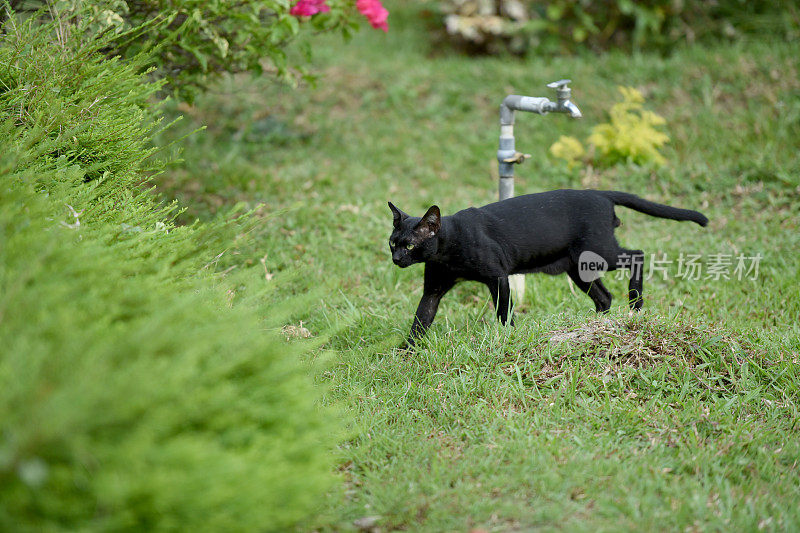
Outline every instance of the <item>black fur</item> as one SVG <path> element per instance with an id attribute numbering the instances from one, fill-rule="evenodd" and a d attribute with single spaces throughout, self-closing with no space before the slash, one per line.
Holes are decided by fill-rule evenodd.
<path id="1" fill-rule="evenodd" d="M 677 220 L 689 220 L 705 227 L 709 220 L 699 212 L 654 203 L 625 192 L 584 190 L 558 190 L 521 196 L 479 207 L 462 210 L 451 216 L 441 217 L 438 206 L 433 206 L 421 217 L 411 217 L 388 202 L 393 214 L 393 231 L 389 240 L 393 262 L 403 268 L 419 262 L 425 262 L 424 288 L 407 343 L 413 347 L 416 338 L 423 334 L 433 321 L 441 298 L 460 280 L 473 280 L 486 284 L 492 296 L 498 318 L 504 324 L 509 321 L 512 304 L 508 280 L 510 274 L 541 272 L 553 275 L 565 273 L 592 299 L 598 312 L 605 312 L 610 308 L 612 297 L 599 279 L 589 282 L 581 280 L 578 270 L 578 258 L 583 251 L 595 252 L 607 262 L 607 270 L 630 268 L 629 301 L 632 310 L 642 307 L 643 251 L 621 248 L 612 233 L 621 223 L 614 213 L 614 205 L 621 205 L 652 216 Z"/>

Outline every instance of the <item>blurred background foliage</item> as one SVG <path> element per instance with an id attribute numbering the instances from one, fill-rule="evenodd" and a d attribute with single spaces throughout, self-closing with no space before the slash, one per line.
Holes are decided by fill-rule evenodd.
<path id="1" fill-rule="evenodd" d="M 445 31 L 440 37 L 472 53 L 496 53 L 502 51 L 548 53 L 570 53 L 582 50 L 602 51 L 611 48 L 667 50 L 679 42 L 692 43 L 720 39 L 734 39 L 745 35 L 777 31 L 784 39 L 797 39 L 800 35 L 800 8 L 792 3 L 761 0 L 717 0 L 706 2 L 678 0 L 650 0 L 644 1 L 622 0 L 559 0 L 551 1 L 529 0 L 441 0 L 437 10 L 443 21 Z"/>

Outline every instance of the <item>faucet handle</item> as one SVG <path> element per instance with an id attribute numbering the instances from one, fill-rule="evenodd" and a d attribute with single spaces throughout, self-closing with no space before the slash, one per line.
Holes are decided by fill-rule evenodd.
<path id="1" fill-rule="evenodd" d="M 573 81 L 569 79 L 562 79 L 557 81 L 547 84 L 548 89 L 549 88 L 561 90 L 566 89 L 570 89 L 566 86 Z"/>
<path id="2" fill-rule="evenodd" d="M 562 79 L 548 84 L 546 87 L 556 89 L 557 99 L 558 97 L 559 102 L 568 101 L 571 96 L 571 89 L 566 85 L 572 82 L 570 79 Z"/>

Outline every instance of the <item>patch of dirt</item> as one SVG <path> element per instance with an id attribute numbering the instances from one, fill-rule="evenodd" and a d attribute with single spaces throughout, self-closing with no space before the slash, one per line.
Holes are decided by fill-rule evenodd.
<path id="1" fill-rule="evenodd" d="M 285 336 L 287 341 L 293 338 L 308 338 L 313 337 L 311 333 L 308 329 L 303 326 L 302 320 L 298 326 L 292 325 L 286 325 L 282 327 L 281 331 Z"/>
<path id="2" fill-rule="evenodd" d="M 710 390 L 727 390 L 744 361 L 757 361 L 760 366 L 772 364 L 748 342 L 715 325 L 674 321 L 664 317 L 634 315 L 627 318 L 615 318 L 603 317 L 565 326 L 551 331 L 531 350 L 532 354 L 541 354 L 544 350 L 549 355 L 538 369 L 526 376 L 540 385 L 545 385 L 553 379 L 574 373 L 577 358 L 587 375 L 607 381 L 623 368 L 646 368 L 659 365 L 682 366 L 692 373 L 702 386 Z M 510 374 L 516 372 L 517 365 L 510 365 L 503 370 Z"/>
<path id="3" fill-rule="evenodd" d="M 663 320 L 642 320 L 637 317 L 627 319 L 598 318 L 576 326 L 572 326 L 552 331 L 549 335 L 549 343 L 556 345 L 568 344 L 573 348 L 585 348 L 587 353 L 596 356 L 601 356 L 629 366 L 650 366 L 666 358 L 680 357 L 692 366 L 700 364 L 705 357 L 694 357 L 711 347 L 720 355 L 731 356 L 740 364 L 750 351 L 731 335 L 714 326 L 703 324 L 694 325 Z"/>

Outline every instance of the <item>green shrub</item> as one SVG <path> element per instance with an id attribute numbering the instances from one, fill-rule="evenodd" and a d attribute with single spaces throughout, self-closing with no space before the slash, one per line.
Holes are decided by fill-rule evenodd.
<path id="1" fill-rule="evenodd" d="M 65 31 L 91 39 L 102 33 L 113 35 L 106 52 L 130 58 L 144 51 L 149 52 L 160 76 L 166 80 L 169 89 L 190 100 L 214 77 L 224 73 L 251 72 L 260 73 L 265 69 L 286 81 L 305 73 L 304 66 L 310 56 L 311 48 L 304 35 L 338 30 L 347 36 L 356 27 L 354 2 L 330 1 L 331 10 L 302 21 L 289 14 L 290 2 L 285 0 L 247 0 L 232 2 L 221 0 L 104 0 L 98 1 L 76 0 L 41 1 L 32 0 L 24 3 L 29 10 L 44 9 L 41 13 L 56 17 Z"/>
<path id="2" fill-rule="evenodd" d="M 101 59 L 102 41 L 51 38 L 56 28 L 11 20 L 0 48 L 2 87 L 0 98 L 0 418 L 0 531 L 80 530 L 285 530 L 310 513 L 333 482 L 329 449 L 339 434 L 337 419 L 317 405 L 318 395 L 299 360 L 300 353 L 273 332 L 293 304 L 264 309 L 264 276 L 242 267 L 238 276 L 216 276 L 206 267 L 244 229 L 247 219 L 179 227 L 170 222 L 175 206 L 163 206 L 145 186 L 144 172 L 154 168 L 149 138 L 160 119 L 149 98 L 158 87 L 137 71 L 140 63 Z"/>
<path id="3" fill-rule="evenodd" d="M 38 168 L 65 168 L 51 180 L 38 180 L 44 188 L 68 187 L 77 210 L 87 209 L 86 218 L 125 215 L 136 221 L 140 209 L 152 211 L 156 199 L 138 187 L 142 182 L 144 173 L 158 170 L 161 164 L 152 157 L 155 151 L 149 140 L 159 124 L 158 106 L 151 103 L 162 82 L 150 83 L 143 73 L 146 57 L 140 55 L 124 62 L 118 58 L 106 60 L 100 52 L 109 44 L 109 38 L 87 41 L 72 36 L 65 42 L 55 37 L 51 24 L 40 25 L 32 18 L 20 22 L 12 18 L 3 27 L 4 36 L 0 52 L 0 63 L 8 67 L 0 70 L 0 116 L 11 120 L 18 130 L 32 132 L 26 138 L 30 144 L 32 160 L 24 162 Z M 78 186 L 86 181 L 92 184 Z"/>

